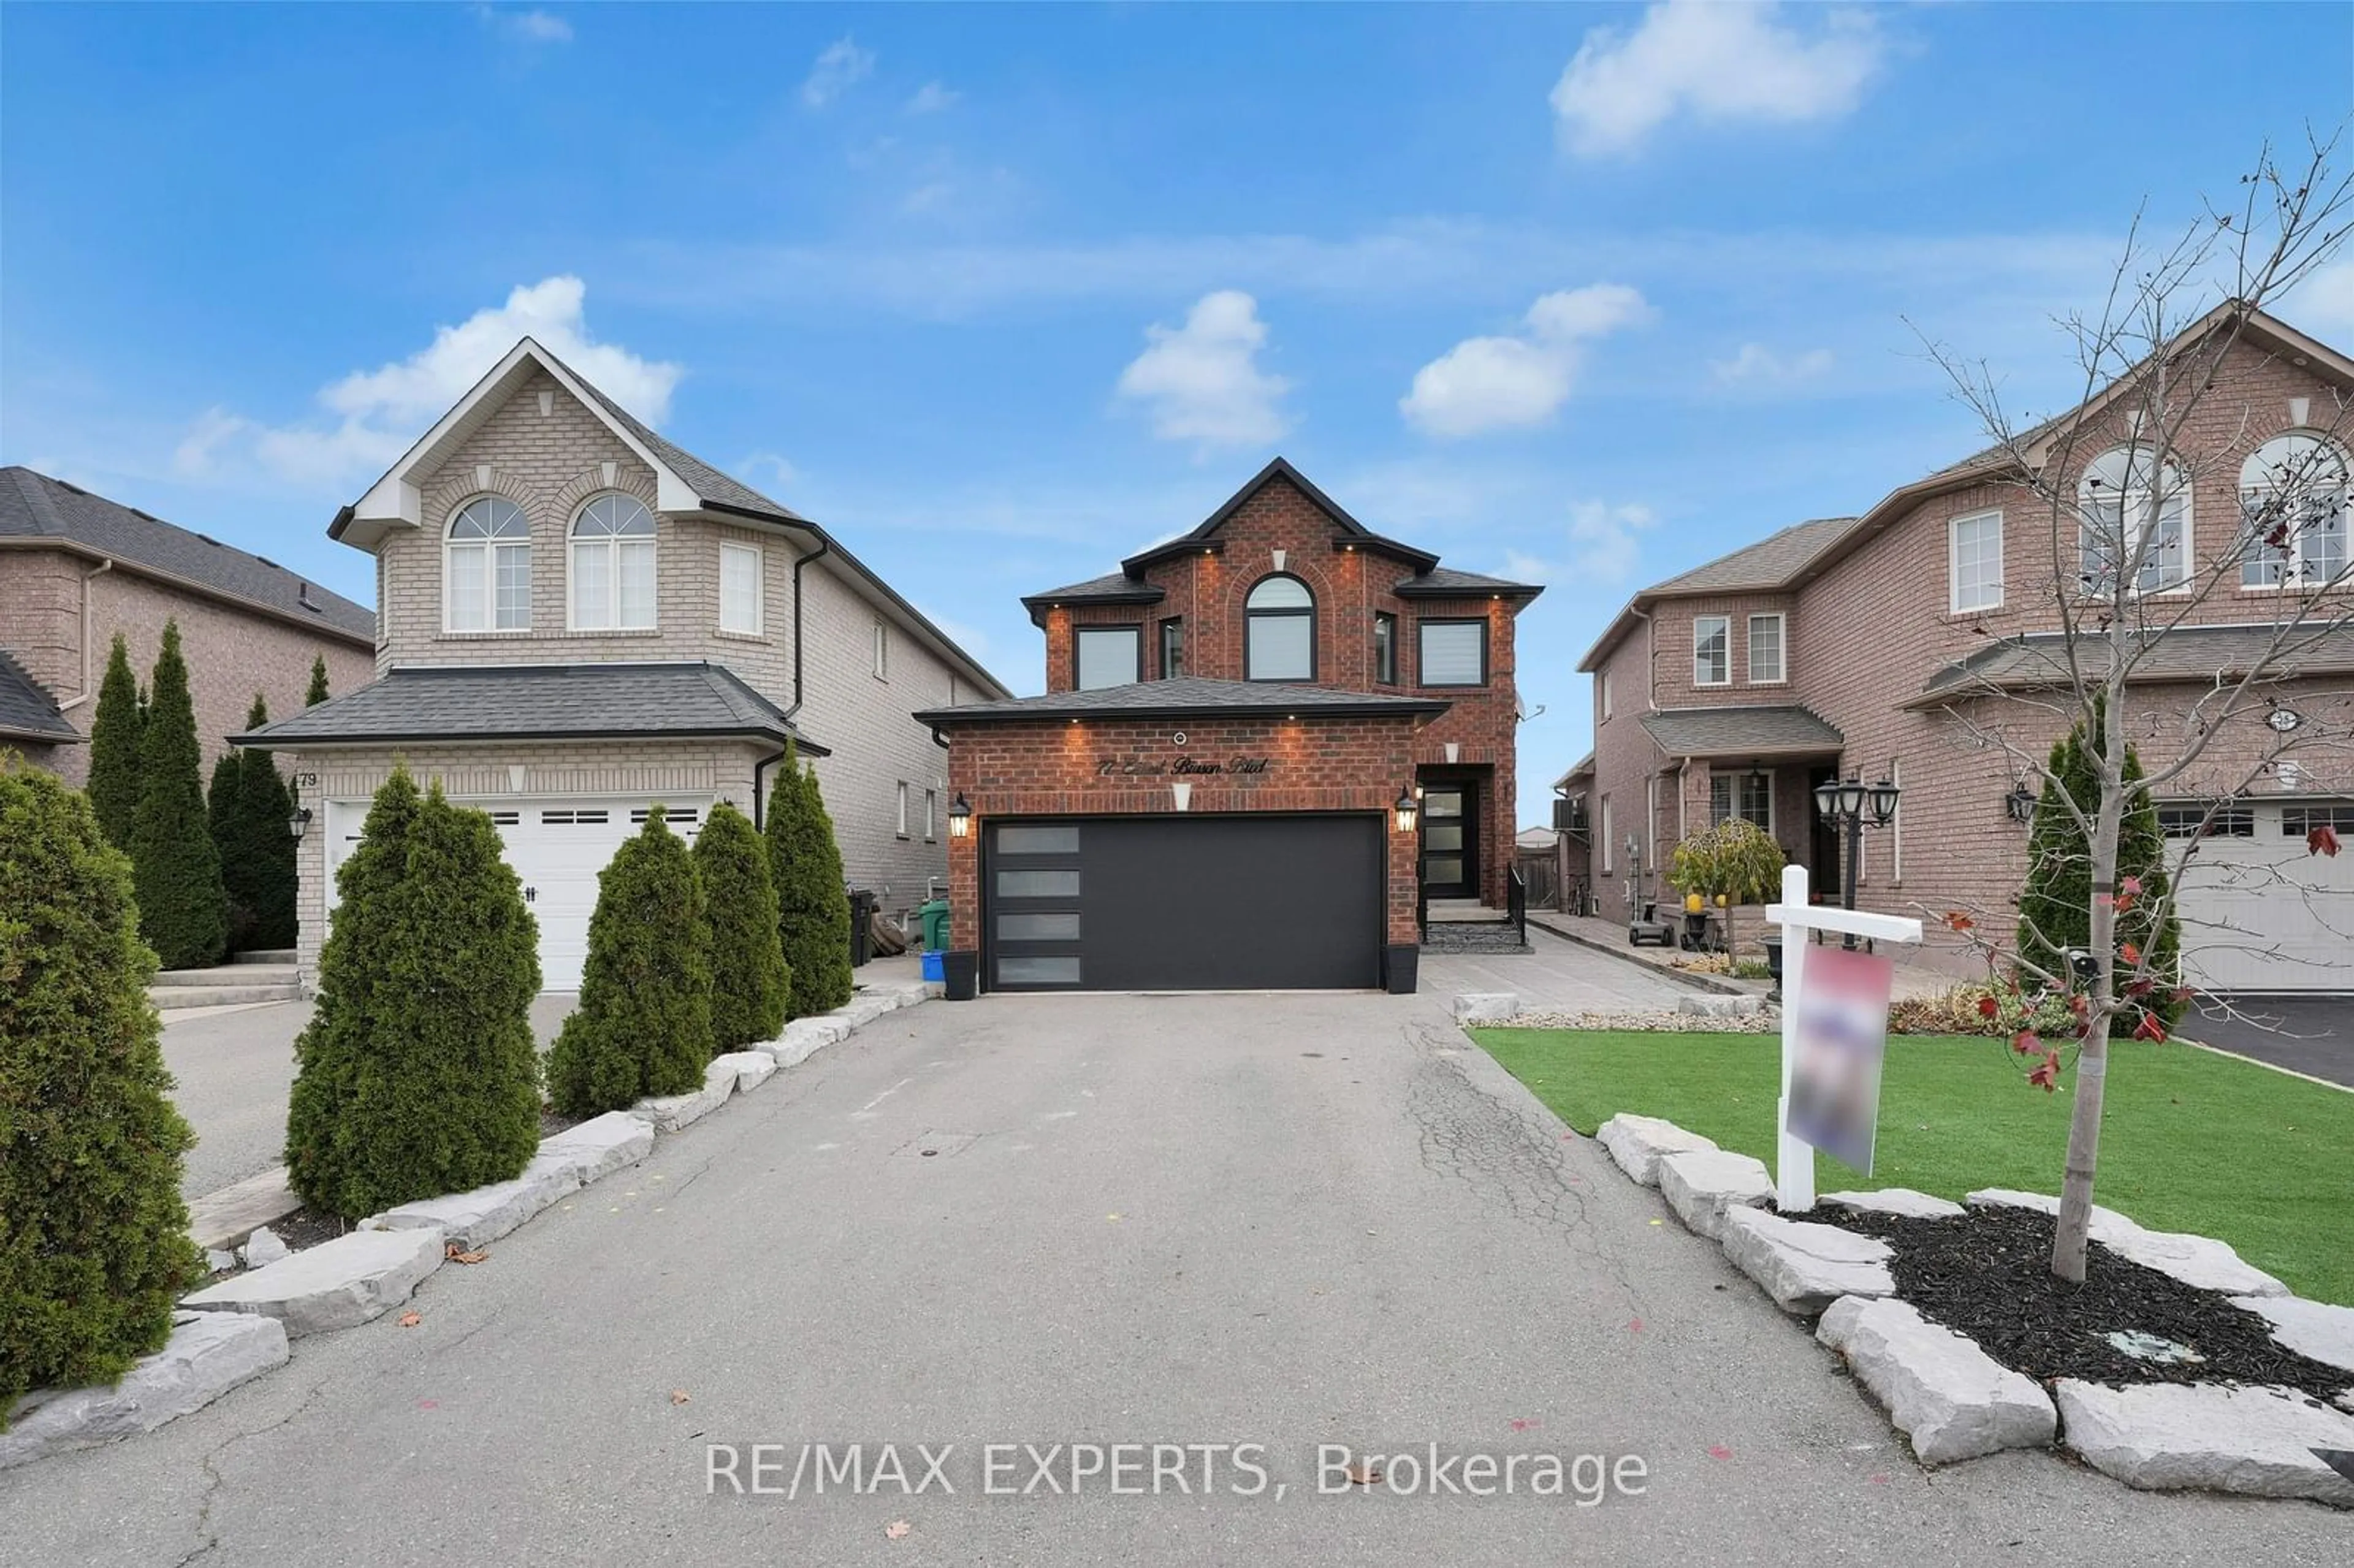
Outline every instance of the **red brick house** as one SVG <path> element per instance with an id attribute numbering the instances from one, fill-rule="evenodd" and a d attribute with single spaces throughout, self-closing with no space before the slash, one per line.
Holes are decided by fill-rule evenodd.
<path id="1" fill-rule="evenodd" d="M 1024 599 L 1047 641 L 1044 695 L 918 712 L 948 743 L 956 829 L 950 846 L 950 896 L 957 947 L 975 948 L 986 990 L 1408 987 L 1423 898 L 1502 905 L 1514 853 L 1514 618 L 1542 589 L 1445 567 L 1429 553 L 1373 533 L 1279 458 L 1191 533 L 1129 557 L 1117 572 Z"/>
<path id="2" fill-rule="evenodd" d="M 2009 699 L 2061 684 L 2066 659 L 2055 605 L 2079 569 L 2074 548 L 2053 549 L 2052 522 L 1998 450 L 1901 486 L 1863 515 L 1808 521 L 1635 594 L 1578 665 L 1593 676 L 1595 751 L 1556 782 L 1564 820 L 1577 821 L 1603 916 L 1628 918 L 1631 898 L 1674 898 L 1657 874 L 1681 836 L 1736 814 L 1769 831 L 1824 896 L 1840 896 L 1840 845 L 1812 808 L 1812 787 L 1834 776 L 1898 783 L 1903 800 L 1893 824 L 1862 833 L 1858 905 L 1930 917 L 1925 959 L 1963 972 L 1975 961 L 1936 916 L 1959 908 L 2007 934 L 2026 865 L 2027 830 L 2009 804 L 2027 779 L 2003 745 L 2040 757 L 2062 728 L 2048 709 Z M 2129 729 L 2148 757 L 2173 756 L 2166 737 L 2288 624 L 2301 646 L 2260 699 L 2224 718 L 2204 757 L 2159 797 L 2168 834 L 2204 834 L 2179 894 L 2187 980 L 2216 991 L 2354 991 L 2354 855 L 2308 856 L 2304 835 L 2319 821 L 2354 831 L 2354 577 L 2349 571 L 2347 400 L 2354 391 L 2354 360 L 2259 313 L 2219 356 L 2217 382 L 2173 457 L 2184 478 L 2154 525 L 2173 540 L 2140 593 L 2158 647 L 2129 689 Z M 2088 493 L 2137 436 L 2115 387 L 2031 433 L 2030 459 L 2070 465 L 2053 475 L 2062 493 Z M 2243 498 L 2261 493 L 2275 453 L 2317 442 L 2324 479 L 2298 562 L 2269 560 L 2241 530 Z M 2174 340 L 2169 355 L 2195 354 L 2230 323 L 2225 306 Z M 2308 567 L 2321 592 L 2284 594 L 2281 571 Z"/>

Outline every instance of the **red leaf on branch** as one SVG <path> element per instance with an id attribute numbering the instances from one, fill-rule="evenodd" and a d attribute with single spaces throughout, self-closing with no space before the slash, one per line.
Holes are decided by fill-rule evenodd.
<path id="1" fill-rule="evenodd" d="M 1975 927 L 1976 922 L 1973 917 L 1961 910 L 1948 910 L 1944 916 L 1944 920 L 1948 928 L 1957 933 L 1967 933 Z"/>
<path id="2" fill-rule="evenodd" d="M 2033 1030 L 2023 1030 L 2015 1038 L 2012 1044 L 2013 1049 L 2020 1054 L 2026 1055 L 2042 1048 L 2042 1041 Z"/>
<path id="3" fill-rule="evenodd" d="M 2135 1000 L 2140 1000 L 2149 995 L 2156 988 L 2156 980 L 2145 978 L 2134 981 L 2126 988 L 2126 996 Z"/>
<path id="4" fill-rule="evenodd" d="M 2126 895 L 2138 895 L 2143 890 L 2141 881 L 2137 875 L 2126 875 L 2120 884 L 2120 891 Z"/>
<path id="5" fill-rule="evenodd" d="M 2133 1039 L 2161 1044 L 2167 1037 L 2164 1026 L 2156 1013 L 2145 1011 L 2133 1033 Z"/>
<path id="6" fill-rule="evenodd" d="M 2339 841 L 2334 828 L 2327 823 L 2311 828 L 2307 835 L 2307 853 L 2324 855 L 2334 858 L 2339 852 Z"/>
<path id="7" fill-rule="evenodd" d="M 2128 965 L 2138 966 L 2142 960 L 2142 954 L 2137 944 L 2127 941 L 2120 945 L 2120 955 Z"/>
<path id="8" fill-rule="evenodd" d="M 1979 998 L 1977 1006 L 1979 1015 L 1983 1018 L 1991 1020 L 1999 1014 L 1999 1004 L 1992 995 Z"/>
<path id="9" fill-rule="evenodd" d="M 2193 1000 L 2195 992 L 2189 987 L 2178 987 L 2171 993 L 2171 1001 L 2178 1005 L 2187 1005 Z"/>
<path id="10" fill-rule="evenodd" d="M 2027 1075 L 2027 1081 L 2031 1086 L 2041 1087 L 2048 1093 L 2056 1092 L 2059 1065 L 2059 1054 L 2056 1049 L 2047 1050 L 2044 1060 Z"/>

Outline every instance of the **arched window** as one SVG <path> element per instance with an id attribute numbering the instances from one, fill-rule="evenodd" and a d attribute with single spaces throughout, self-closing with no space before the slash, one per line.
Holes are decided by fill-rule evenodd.
<path id="1" fill-rule="evenodd" d="M 2332 443 L 2314 435 L 2293 431 L 2266 442 L 2243 464 L 2240 482 L 2243 529 L 2242 583 L 2250 588 L 2316 586 L 2334 582 L 2349 569 L 2349 466 L 2344 453 Z"/>
<path id="2" fill-rule="evenodd" d="M 528 630 L 530 623 L 530 551 L 528 521 L 520 507 L 502 497 L 488 494 L 469 502 L 451 517 L 445 540 L 445 628 L 452 631 Z"/>
<path id="3" fill-rule="evenodd" d="M 2179 587 L 2189 579 L 2190 562 L 2190 501 L 2187 477 L 2174 462 L 2158 459 L 2151 448 L 2137 446 L 2114 448 L 2089 465 L 2080 485 L 2080 549 L 2084 591 L 2100 596 L 2111 592 L 2120 571 L 2132 573 L 2132 591 L 2148 593 Z"/>
<path id="4" fill-rule="evenodd" d="M 1246 676 L 1252 681 L 1311 682 L 1315 679 L 1315 610 L 1313 595 L 1299 577 L 1279 574 L 1264 578 L 1252 588 L 1246 600 Z"/>
<path id="5" fill-rule="evenodd" d="M 642 502 L 627 494 L 608 493 L 591 500 L 577 515 L 571 532 L 571 624 L 574 630 L 650 630 L 656 626 L 655 520 Z"/>

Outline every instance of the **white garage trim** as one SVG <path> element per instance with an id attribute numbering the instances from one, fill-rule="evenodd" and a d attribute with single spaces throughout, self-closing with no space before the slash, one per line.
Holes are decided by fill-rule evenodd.
<path id="1" fill-rule="evenodd" d="M 2214 814 L 2219 832 L 2196 842 L 2197 852 L 2179 872 L 2177 906 L 2181 925 L 2184 980 L 2195 989 L 2225 992 L 2354 992 L 2354 801 L 2340 800 L 2239 800 Z M 2308 853 L 2306 829 L 2320 821 L 2333 822 L 2347 848 L 2335 857 Z M 2170 840 L 2179 869 L 2191 840 Z"/>

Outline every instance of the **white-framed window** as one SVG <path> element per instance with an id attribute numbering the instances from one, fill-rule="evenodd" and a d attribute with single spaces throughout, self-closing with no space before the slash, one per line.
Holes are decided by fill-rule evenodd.
<path id="1" fill-rule="evenodd" d="M 1748 619 L 1748 681 L 1754 684 L 1781 683 L 1787 680 L 1786 650 L 1787 616 L 1781 611 L 1751 615 Z"/>
<path id="2" fill-rule="evenodd" d="M 656 625 L 656 530 L 654 517 L 635 496 L 608 493 L 592 499 L 576 515 L 571 531 L 570 565 L 571 629 L 578 631 L 652 630 Z"/>
<path id="3" fill-rule="evenodd" d="M 1695 617 L 1694 623 L 1693 683 L 1701 687 L 1731 684 L 1729 641 L 1730 618 L 1725 616 Z"/>
<path id="4" fill-rule="evenodd" d="M 2191 546 L 2190 496 L 2187 477 L 2173 461 L 2160 460 L 2151 448 L 2138 446 L 2114 448 L 2089 465 L 2080 485 L 2080 577 L 2084 592 L 2103 596 L 2113 590 L 2118 573 L 2130 567 L 2134 570 L 2133 592 L 2154 593 L 2179 588 L 2189 580 Z"/>
<path id="5" fill-rule="evenodd" d="M 1296 577 L 1277 573 L 1262 579 L 1250 589 L 1246 600 L 1246 678 L 1252 681 L 1311 682 L 1315 679 L 1315 600 L 1307 584 Z"/>
<path id="6" fill-rule="evenodd" d="M 887 623 L 878 619 L 872 625 L 872 673 L 877 680 L 887 680 L 889 662 L 889 629 Z"/>
<path id="7" fill-rule="evenodd" d="M 1606 667 L 1600 673 L 1598 680 L 1600 717 L 1604 722 L 1614 716 L 1612 687 L 1610 671 Z"/>
<path id="8" fill-rule="evenodd" d="M 1613 874 L 1616 847 L 1613 831 L 1612 801 L 1609 796 L 1605 794 L 1600 797 L 1598 806 L 1598 833 L 1601 850 L 1601 872 L 1606 875 Z"/>
<path id="9" fill-rule="evenodd" d="M 938 805 L 938 789 L 928 789 L 925 792 L 924 840 L 928 842 L 937 842 Z"/>
<path id="10" fill-rule="evenodd" d="M 723 543 L 719 548 L 719 630 L 726 633 L 758 637 L 764 634 L 764 556 L 761 549 L 754 546 Z"/>
<path id="11" fill-rule="evenodd" d="M 910 803 L 910 787 L 907 781 L 897 781 L 896 794 L 896 835 L 904 840 L 909 836 Z"/>
<path id="12" fill-rule="evenodd" d="M 2265 442 L 2243 465 L 2240 483 L 2243 530 L 2242 586 L 2274 589 L 2332 583 L 2348 574 L 2349 563 L 2349 468 L 2344 452 L 2323 438 L 2293 431 Z"/>
<path id="13" fill-rule="evenodd" d="M 2002 528 L 2004 515 L 1999 509 L 1957 516 L 1949 523 L 1949 609 L 1957 614 L 1997 609 L 2004 602 Z"/>
<path id="14" fill-rule="evenodd" d="M 1418 624 L 1418 681 L 1425 687 L 1477 687 L 1488 684 L 1488 622 L 1484 620 L 1421 620 Z"/>
<path id="15" fill-rule="evenodd" d="M 1074 633 L 1075 684 L 1079 691 L 1137 683 L 1141 679 L 1140 667 L 1141 628 L 1135 626 L 1118 627 L 1080 627 Z"/>
<path id="16" fill-rule="evenodd" d="M 1772 775 L 1755 771 L 1738 774 L 1712 774 L 1711 779 L 1710 823 L 1714 827 L 1738 816 L 1770 834 L 1774 832 Z"/>
<path id="17" fill-rule="evenodd" d="M 528 520 L 520 508 L 502 496 L 485 495 L 468 502 L 451 517 L 444 542 L 445 630 L 451 631 L 527 631 L 530 624 L 530 549 Z"/>

